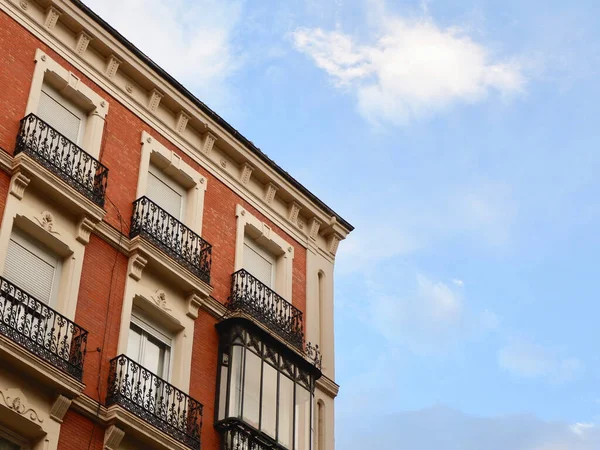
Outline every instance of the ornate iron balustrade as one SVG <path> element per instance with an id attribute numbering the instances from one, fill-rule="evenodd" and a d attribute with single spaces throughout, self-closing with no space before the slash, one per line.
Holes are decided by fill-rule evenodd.
<path id="1" fill-rule="evenodd" d="M 223 450 L 285 450 L 285 448 L 279 445 L 274 441 L 260 435 L 260 433 L 250 431 L 249 427 L 239 422 L 235 422 L 227 425 L 229 427 L 222 431 L 222 436 Z"/>
<path id="2" fill-rule="evenodd" d="M 133 213 L 130 232 L 130 238 L 141 235 L 151 241 L 181 264 L 189 269 L 206 283 L 210 283 L 210 278 L 212 246 L 198 235 L 147 197 L 143 196 L 133 203 Z"/>
<path id="3" fill-rule="evenodd" d="M 106 405 L 118 404 L 170 436 L 193 449 L 200 449 L 200 440 L 203 406 L 197 401 L 124 355 L 120 355 L 110 361 L 110 367 Z"/>
<path id="4" fill-rule="evenodd" d="M 240 310 L 248 313 L 296 347 L 301 350 L 304 338 L 302 312 L 257 279 L 245 270 L 241 269 L 232 275 L 232 281 L 231 294 L 227 305 L 230 310 Z"/>
<path id="5" fill-rule="evenodd" d="M 84 359 L 86 351 L 88 332 L 48 306 L 35 298 L 4 278 L 0 277 L 0 332 L 32 353 L 79 380 L 82 379 Z"/>
<path id="6" fill-rule="evenodd" d="M 41 119 L 33 114 L 29 114 L 20 121 L 20 128 L 16 144 L 15 155 L 22 152 L 29 155 L 72 187 L 102 208 L 104 205 L 108 174 L 108 169 L 98 161 Z"/>

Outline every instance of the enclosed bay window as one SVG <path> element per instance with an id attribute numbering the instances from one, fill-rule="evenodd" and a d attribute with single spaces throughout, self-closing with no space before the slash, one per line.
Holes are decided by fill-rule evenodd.
<path id="1" fill-rule="evenodd" d="M 217 426 L 224 432 L 236 429 L 278 448 L 293 450 L 311 450 L 311 437 L 312 405 L 314 381 L 321 373 L 298 354 L 290 350 L 267 334 L 251 325 L 242 319 L 232 319 L 218 324 L 221 342 L 220 353 Z"/>

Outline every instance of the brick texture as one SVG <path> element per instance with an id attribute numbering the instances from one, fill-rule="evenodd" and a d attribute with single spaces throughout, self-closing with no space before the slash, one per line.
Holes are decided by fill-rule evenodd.
<path id="1" fill-rule="evenodd" d="M 222 303 L 226 302 L 229 292 L 234 263 L 236 228 L 235 208 L 238 203 L 272 228 L 273 232 L 284 238 L 296 250 L 293 265 L 293 297 L 290 301 L 303 312 L 306 308 L 306 249 L 222 183 L 132 113 L 5 14 L 0 11 L 0 68 L 0 135 L 0 148 L 13 152 L 20 119 L 24 116 L 34 68 L 34 55 L 37 48 L 44 50 L 49 56 L 74 73 L 87 85 L 109 102 L 109 112 L 106 120 L 100 157 L 101 162 L 109 168 L 105 222 L 127 235 L 135 197 L 139 172 L 142 131 L 146 131 L 168 148 L 178 153 L 184 161 L 204 175 L 208 180 L 203 217 L 203 237 L 213 245 L 211 283 L 214 288 L 213 296 Z M 127 258 L 101 239 L 93 234 L 86 248 L 75 321 L 90 332 L 84 370 L 85 395 L 104 402 L 108 373 L 108 361 L 116 356 L 118 336 L 127 270 Z M 218 341 L 214 319 L 202 311 L 195 325 L 190 394 L 204 405 L 204 425 L 202 431 L 202 447 L 207 450 L 218 450 L 219 438 L 213 427 Z M 90 448 L 101 450 L 104 429 L 70 409 L 61 428 L 59 450 L 86 449 L 93 429 L 95 431 Z M 4 207 L 10 178 L 3 172 L 0 176 L 0 218 Z"/>

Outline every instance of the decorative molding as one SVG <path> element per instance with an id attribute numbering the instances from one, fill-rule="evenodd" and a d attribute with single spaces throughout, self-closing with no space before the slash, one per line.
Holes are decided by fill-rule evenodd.
<path id="1" fill-rule="evenodd" d="M 265 199 L 266 203 L 270 205 L 273 201 L 275 197 L 277 190 L 279 189 L 278 186 L 271 182 L 270 181 L 267 185 L 265 192 Z"/>
<path id="2" fill-rule="evenodd" d="M 127 93 L 129 94 L 133 94 L 133 85 L 129 83 L 127 84 L 126 84 L 125 88 Z"/>
<path id="3" fill-rule="evenodd" d="M 68 410 L 71 406 L 72 400 L 60 394 L 59 394 L 57 398 L 54 402 L 51 408 L 50 413 L 50 417 L 57 422 L 62 423 L 65 415 Z"/>
<path id="4" fill-rule="evenodd" d="M 300 212 L 301 208 L 301 205 L 294 201 L 290 203 L 289 208 L 289 214 L 288 219 L 289 219 L 291 223 L 297 224 L 298 220 L 298 216 Z"/>
<path id="5" fill-rule="evenodd" d="M 26 0 L 21 0 L 20 2 L 20 6 L 23 10 L 27 10 L 28 8 L 28 1 Z"/>
<path id="6" fill-rule="evenodd" d="M 77 36 L 77 38 L 75 47 L 75 51 L 79 56 L 83 55 L 86 51 L 88 46 L 92 39 L 92 37 L 84 31 L 81 31 Z"/>
<path id="7" fill-rule="evenodd" d="M 46 14 L 44 22 L 44 27 L 48 29 L 49 30 L 53 30 L 56 25 L 59 18 L 62 14 L 58 9 L 53 6 L 51 6 L 46 10 Z"/>
<path id="8" fill-rule="evenodd" d="M 222 158 L 221 157 L 220 164 L 223 169 L 225 169 L 227 167 L 227 163 L 226 159 Z"/>
<path id="9" fill-rule="evenodd" d="M 10 185 L 9 192 L 19 200 L 23 198 L 25 190 L 31 181 L 29 177 L 25 175 L 22 171 L 18 171 L 14 173 L 11 179 Z"/>
<path id="10" fill-rule="evenodd" d="M 202 150 L 201 150 L 204 155 L 209 156 L 211 152 L 213 147 L 217 140 L 216 136 L 209 132 L 208 132 L 206 133 L 205 134 L 204 141 L 202 146 Z"/>
<path id="11" fill-rule="evenodd" d="M 321 227 L 322 223 L 318 218 L 314 217 L 310 220 L 310 228 L 309 235 L 311 239 L 316 240 L 317 236 L 318 236 L 320 227 Z"/>
<path id="12" fill-rule="evenodd" d="M 148 263 L 147 259 L 143 257 L 138 253 L 134 253 L 134 254 L 130 256 L 128 264 L 128 275 L 132 278 L 137 281 L 141 280 L 143 270 Z"/>
<path id="13" fill-rule="evenodd" d="M 105 430 L 104 441 L 104 449 L 109 450 L 118 450 L 121 442 L 126 433 L 115 425 L 111 425 Z"/>
<path id="14" fill-rule="evenodd" d="M 338 395 L 339 391 L 339 386 L 332 380 L 325 375 L 322 375 L 316 382 L 316 388 L 320 390 L 329 396 L 329 397 L 334 398 Z"/>
<path id="15" fill-rule="evenodd" d="M 0 389 L 0 403 L 2 403 L 11 410 L 19 414 L 20 415 L 28 417 L 31 421 L 43 423 L 43 418 L 40 418 L 38 412 L 31 408 L 27 399 L 24 395 L 22 391 L 16 388 L 10 388 L 3 391 Z"/>
<path id="16" fill-rule="evenodd" d="M 341 239 L 341 236 L 336 233 L 333 233 L 329 238 L 327 243 L 328 249 L 328 250 L 331 254 L 335 256 L 338 248 L 339 243 Z"/>
<path id="17" fill-rule="evenodd" d="M 164 95 L 164 94 L 155 88 L 150 91 L 148 109 L 153 112 L 156 112 L 161 101 Z"/>
<path id="18" fill-rule="evenodd" d="M 201 306 L 205 303 L 204 298 L 197 293 L 191 293 L 186 299 L 188 307 L 187 316 L 195 320 L 198 318 L 198 311 Z"/>
<path id="19" fill-rule="evenodd" d="M 91 232 L 95 229 L 96 223 L 88 218 L 84 217 L 79 221 L 77 231 L 77 235 L 76 237 L 77 241 L 85 245 L 87 245 L 89 242 Z"/>
<path id="20" fill-rule="evenodd" d="M 185 131 L 187 125 L 189 120 L 190 120 L 190 116 L 186 113 L 184 111 L 180 111 L 176 119 L 176 126 L 175 128 L 178 133 L 181 134 Z"/>
<path id="21" fill-rule="evenodd" d="M 122 63 L 122 60 L 118 58 L 113 54 L 111 54 L 107 59 L 106 70 L 105 68 L 105 73 L 108 78 L 111 78 L 115 76 L 119 67 Z"/>
<path id="22" fill-rule="evenodd" d="M 37 221 L 41 228 L 52 234 L 60 235 L 59 232 L 53 230 L 55 224 L 54 217 L 48 210 L 41 212 L 39 217 L 35 217 L 36 221 Z"/>
<path id="23" fill-rule="evenodd" d="M 156 305 L 162 309 L 167 312 L 172 311 L 168 306 L 167 298 L 166 294 L 163 290 L 159 289 L 155 292 L 155 295 L 151 296 L 151 298 Z"/>
<path id="24" fill-rule="evenodd" d="M 242 169 L 240 180 L 243 185 L 247 185 L 249 183 L 254 167 L 249 164 L 247 162 L 243 164 Z"/>

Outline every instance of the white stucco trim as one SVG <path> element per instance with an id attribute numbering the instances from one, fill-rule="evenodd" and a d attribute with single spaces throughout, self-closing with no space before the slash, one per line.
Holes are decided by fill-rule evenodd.
<path id="1" fill-rule="evenodd" d="M 242 206 L 238 204 L 236 208 L 237 227 L 236 232 L 235 259 L 234 267 L 236 272 L 243 268 L 243 262 L 244 240 L 246 235 L 252 238 L 256 243 L 265 248 L 276 257 L 275 280 L 274 290 L 288 301 L 292 303 L 292 285 L 293 271 L 294 247 L 284 239 L 273 231 L 270 226 L 260 220 L 251 214 Z"/>
<path id="2" fill-rule="evenodd" d="M 78 76 L 63 67 L 40 49 L 36 49 L 35 60 L 35 67 L 26 108 L 25 115 L 37 112 L 43 84 L 47 82 L 64 96 L 84 109 L 88 113 L 81 146 L 84 150 L 95 158 L 98 158 L 101 147 L 103 130 L 108 109 L 108 102 L 83 83 Z"/>
<path id="3" fill-rule="evenodd" d="M 146 195 L 149 168 L 151 163 L 177 182 L 187 190 L 184 223 L 195 232 L 202 236 L 202 229 L 204 198 L 207 187 L 207 179 L 185 162 L 181 158 L 176 152 L 170 150 L 156 140 L 144 130 L 141 137 L 142 145 L 140 167 L 136 195 L 136 199 Z"/>

